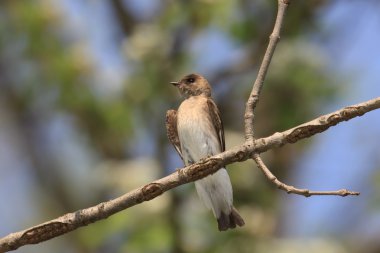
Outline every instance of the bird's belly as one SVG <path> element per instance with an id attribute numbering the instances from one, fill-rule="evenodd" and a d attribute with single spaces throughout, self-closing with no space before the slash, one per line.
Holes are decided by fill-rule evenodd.
<path id="1" fill-rule="evenodd" d="M 182 121 L 178 126 L 178 133 L 181 145 L 181 149 L 184 156 L 186 165 L 199 161 L 199 160 L 208 156 L 217 154 L 221 152 L 219 142 L 217 138 L 214 130 L 206 120 L 199 120 L 199 117 L 193 117 L 195 118 L 187 117 L 190 118 L 186 121 Z"/>

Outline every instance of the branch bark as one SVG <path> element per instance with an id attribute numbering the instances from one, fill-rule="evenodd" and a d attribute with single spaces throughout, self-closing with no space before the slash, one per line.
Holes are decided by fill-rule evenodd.
<path id="1" fill-rule="evenodd" d="M 254 155 L 289 143 L 293 143 L 321 132 L 325 131 L 330 127 L 342 122 L 364 114 L 370 111 L 380 108 L 380 97 L 341 109 L 332 113 L 321 116 L 313 120 L 285 131 L 276 133 L 268 137 L 262 138 L 252 141 L 248 141 L 241 145 L 237 146 L 217 155 L 205 159 L 197 163 L 178 170 L 178 171 L 127 193 L 115 199 L 101 203 L 95 206 L 69 213 L 57 218 L 19 232 L 10 234 L 0 239 L 0 252 L 4 252 L 16 249 L 24 245 L 39 243 L 61 235 L 87 225 L 106 218 L 116 213 L 133 206 L 155 198 L 167 191 L 180 185 L 195 181 L 216 172 L 220 168 L 232 163 L 245 161 Z"/>

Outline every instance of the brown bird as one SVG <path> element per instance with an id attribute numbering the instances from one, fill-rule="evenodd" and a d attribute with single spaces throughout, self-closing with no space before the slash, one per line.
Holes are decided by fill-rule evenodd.
<path id="1" fill-rule="evenodd" d="M 179 82 L 170 82 L 178 88 L 181 94 L 185 99 L 181 104 L 178 111 L 172 110 L 167 111 L 166 118 L 166 125 L 168 138 L 184 162 L 186 166 L 199 161 L 199 160 L 225 151 L 225 145 L 223 125 L 218 108 L 211 97 L 211 88 L 207 80 L 200 75 L 196 74 L 185 75 Z M 244 221 L 233 205 L 233 195 L 232 188 L 229 176 L 225 168 L 222 168 L 215 173 L 195 182 L 196 189 L 200 198 L 208 208 L 212 210 L 214 215 L 217 219 L 218 225 L 218 229 L 222 231 L 244 225 Z"/>

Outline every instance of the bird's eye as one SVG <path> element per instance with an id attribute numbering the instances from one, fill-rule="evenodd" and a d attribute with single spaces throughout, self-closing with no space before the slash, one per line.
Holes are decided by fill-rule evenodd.
<path id="1" fill-rule="evenodd" d="M 191 78 L 187 79 L 187 82 L 190 83 L 194 83 L 195 81 L 195 79 L 194 78 Z"/>

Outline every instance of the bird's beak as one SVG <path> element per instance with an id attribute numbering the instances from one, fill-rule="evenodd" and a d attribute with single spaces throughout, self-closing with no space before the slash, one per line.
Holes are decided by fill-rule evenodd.
<path id="1" fill-rule="evenodd" d="M 181 84 L 178 82 L 170 82 L 172 85 L 177 86 Z"/>

